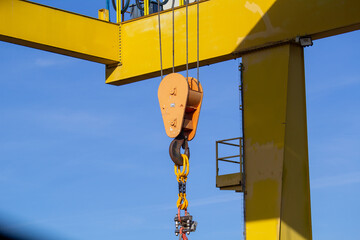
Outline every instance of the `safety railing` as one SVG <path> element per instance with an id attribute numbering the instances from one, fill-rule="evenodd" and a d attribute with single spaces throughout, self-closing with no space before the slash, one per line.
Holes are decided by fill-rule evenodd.
<path id="1" fill-rule="evenodd" d="M 243 139 L 239 137 L 238 138 L 234 138 L 216 141 L 216 176 L 219 176 L 219 161 L 237 164 L 239 164 L 239 169 L 241 174 L 243 171 Z M 232 146 L 237 147 L 238 149 L 239 154 L 235 155 L 227 156 L 223 157 L 219 157 L 219 146 L 220 144 Z M 238 159 L 238 161 L 230 160 L 231 159 Z"/>

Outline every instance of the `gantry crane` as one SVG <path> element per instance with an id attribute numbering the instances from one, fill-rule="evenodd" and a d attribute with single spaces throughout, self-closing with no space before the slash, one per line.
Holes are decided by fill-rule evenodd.
<path id="1" fill-rule="evenodd" d="M 243 141 L 245 161 L 242 190 L 245 196 L 245 234 L 247 240 L 312 239 L 311 223 L 309 173 L 307 139 L 304 63 L 303 47 L 310 45 L 315 40 L 360 29 L 360 2 L 355 0 L 209 0 L 200 0 L 199 5 L 200 13 L 199 18 L 200 24 L 199 39 L 200 45 L 199 62 L 202 66 L 240 57 L 243 61 L 243 99 L 244 137 Z M 159 76 L 161 69 L 166 74 L 172 72 L 172 12 L 169 8 L 158 15 L 145 12 L 145 16 L 127 21 L 121 21 L 121 11 L 118 11 L 117 23 L 109 22 L 105 14 L 100 20 L 22 0 L 1 0 L 0 5 L 0 40 L 105 64 L 106 84 L 119 85 L 127 84 Z M 197 3 L 191 3 L 186 6 L 179 6 L 174 9 L 175 15 L 175 71 L 185 70 L 186 56 L 183 50 L 186 43 L 184 24 L 187 7 L 189 22 L 189 68 L 196 67 L 196 30 Z M 159 15 L 161 20 L 162 56 L 162 69 L 160 63 L 159 52 Z"/>

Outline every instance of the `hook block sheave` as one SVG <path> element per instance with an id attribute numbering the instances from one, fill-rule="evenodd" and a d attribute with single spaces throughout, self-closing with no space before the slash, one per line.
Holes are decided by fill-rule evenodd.
<path id="1" fill-rule="evenodd" d="M 201 84 L 194 78 L 190 77 L 187 79 L 179 73 L 173 73 L 166 76 L 159 85 L 158 94 L 159 103 L 166 133 L 171 138 L 176 138 L 181 132 L 188 141 L 192 140 L 194 138 L 196 131 L 199 117 L 203 94 Z"/>

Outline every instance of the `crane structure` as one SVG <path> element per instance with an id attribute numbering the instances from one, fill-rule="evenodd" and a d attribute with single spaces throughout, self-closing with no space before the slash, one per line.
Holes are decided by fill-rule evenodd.
<path id="1" fill-rule="evenodd" d="M 200 12 L 199 19 L 200 26 L 199 33 L 199 62 L 202 66 L 241 57 L 243 62 L 243 96 L 244 154 L 245 158 L 243 182 L 245 201 L 245 239 L 250 240 L 312 240 L 306 110 L 304 62 L 303 48 L 311 44 L 315 40 L 360 29 L 360 2 L 355 0 L 200 0 L 199 5 Z M 121 21 L 121 15 L 118 10 L 117 24 L 110 22 L 105 18 L 97 19 L 65 11 L 23 0 L 1 0 L 0 5 L 0 40 L 104 64 L 106 84 L 123 85 L 159 76 L 161 69 L 166 74 L 172 72 L 172 10 L 168 9 L 160 12 L 162 47 L 162 69 L 160 65 L 159 24 L 157 14 L 146 14 L 142 17 L 126 21 Z M 191 3 L 186 6 L 178 6 L 174 9 L 175 71 L 185 70 L 186 58 L 184 49 L 186 45 L 185 28 L 186 7 L 188 8 L 189 30 L 189 68 L 196 68 L 197 34 L 196 22 L 197 14 L 197 3 Z"/>

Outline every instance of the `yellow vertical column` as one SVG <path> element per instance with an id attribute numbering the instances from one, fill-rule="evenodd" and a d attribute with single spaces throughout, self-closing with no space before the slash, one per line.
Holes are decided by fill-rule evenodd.
<path id="1" fill-rule="evenodd" d="M 149 15 L 149 7 L 150 9 L 149 2 L 150 4 L 149 0 L 144 0 L 144 14 L 145 16 Z"/>
<path id="2" fill-rule="evenodd" d="M 117 23 L 121 23 L 122 22 L 121 5 L 121 0 L 117 0 L 116 3 L 117 1 L 117 6 L 115 7 L 117 7 L 116 11 L 116 15 Z"/>
<path id="3" fill-rule="evenodd" d="M 244 71 L 243 76 L 245 158 L 245 171 L 246 175 L 245 184 L 245 222 L 246 240 L 312 240 L 311 225 L 310 196 L 306 114 L 304 63 L 303 48 L 292 43 L 276 47 L 250 53 L 243 56 Z"/>

